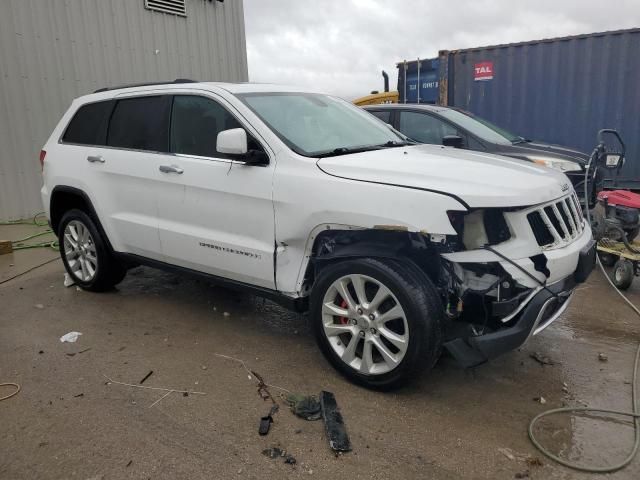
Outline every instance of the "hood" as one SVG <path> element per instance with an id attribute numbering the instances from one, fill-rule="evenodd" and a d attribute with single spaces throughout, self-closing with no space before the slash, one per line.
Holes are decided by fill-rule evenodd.
<path id="1" fill-rule="evenodd" d="M 318 159 L 317 166 L 327 174 L 348 179 L 428 190 L 459 198 L 470 207 L 516 207 L 533 205 L 553 200 L 567 193 L 571 183 L 563 173 L 528 162 L 505 157 L 434 145 L 418 145 L 406 147 L 397 147 Z"/>
<path id="2" fill-rule="evenodd" d="M 535 156 L 536 154 L 544 156 L 553 157 L 560 159 L 573 161 L 585 165 L 589 159 L 589 155 L 579 151 L 570 148 L 557 145 L 543 143 L 535 141 L 520 143 L 508 147 L 503 153 L 509 155 Z"/>

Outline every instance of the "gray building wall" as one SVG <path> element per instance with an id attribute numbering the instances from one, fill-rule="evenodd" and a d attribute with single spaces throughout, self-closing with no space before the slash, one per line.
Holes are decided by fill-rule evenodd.
<path id="1" fill-rule="evenodd" d="M 24 218 L 43 210 L 39 193 L 42 182 L 38 158 L 40 149 L 73 99 L 102 87 L 122 84 L 190 78 L 205 81 L 248 81 L 248 73 L 242 0 L 211 1 L 205 0 L 186 0 L 186 17 L 162 13 L 145 9 L 143 0 L 1 0 L 0 5 L 0 220 Z"/>

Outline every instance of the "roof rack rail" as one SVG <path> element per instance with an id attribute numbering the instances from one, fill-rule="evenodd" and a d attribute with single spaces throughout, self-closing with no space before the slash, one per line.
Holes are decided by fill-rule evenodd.
<path id="1" fill-rule="evenodd" d="M 128 88 L 145 86 L 162 85 L 172 84 L 193 83 L 197 83 L 197 81 L 190 79 L 178 78 L 173 81 L 157 82 L 150 82 L 130 84 L 126 84 L 113 87 L 104 87 L 96 90 L 92 93 L 98 93 L 108 91 L 121 89 Z"/>

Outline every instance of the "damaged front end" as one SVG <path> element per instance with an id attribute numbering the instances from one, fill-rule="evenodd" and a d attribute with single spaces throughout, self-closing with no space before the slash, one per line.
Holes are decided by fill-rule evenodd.
<path id="1" fill-rule="evenodd" d="M 311 256 L 312 261 L 304 277 L 305 292 L 313 285 L 316 273 L 324 263 L 346 258 L 367 257 L 409 259 L 421 268 L 436 287 L 442 304 L 445 321 L 445 346 L 464 367 L 472 367 L 514 349 L 548 326 L 564 312 L 568 305 L 576 285 L 586 279 L 595 264 L 595 247 L 589 226 L 582 217 L 574 193 L 554 201 L 530 207 L 490 208 L 448 212 L 452 233 L 445 234 L 411 231 L 405 226 L 379 225 L 369 229 L 326 229 L 317 236 Z"/>
<path id="2" fill-rule="evenodd" d="M 540 332 L 560 316 L 569 305 L 575 286 L 586 279 L 595 261 L 595 249 L 589 228 L 576 205 L 577 200 L 573 194 L 537 207 L 501 209 L 479 209 L 466 212 L 450 212 L 450 219 L 458 235 L 455 251 L 442 252 L 438 280 L 438 287 L 442 296 L 447 320 L 445 346 L 461 365 L 469 368 L 521 346 L 530 336 Z"/>
<path id="3" fill-rule="evenodd" d="M 444 260 L 442 264 L 446 271 L 441 278 L 448 284 L 445 288 L 447 297 L 445 311 L 446 315 L 445 346 L 462 366 L 469 367 L 478 365 L 520 346 L 531 336 L 540 332 L 560 316 L 568 306 L 576 283 L 572 275 L 550 286 L 527 287 L 518 283 L 498 262 L 482 264 L 458 264 Z"/>

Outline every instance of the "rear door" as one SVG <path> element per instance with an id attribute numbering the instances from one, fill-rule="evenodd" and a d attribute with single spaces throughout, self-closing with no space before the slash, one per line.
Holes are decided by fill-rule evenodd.
<path id="1" fill-rule="evenodd" d="M 170 263 L 234 280 L 274 289 L 275 285 L 274 276 L 274 252 L 275 246 L 274 215 L 272 201 L 272 180 L 275 167 L 274 156 L 257 139 L 257 134 L 247 124 L 240 121 L 238 112 L 222 98 L 202 95 L 185 94 L 174 96 L 171 119 L 170 154 L 164 156 L 161 175 L 162 183 L 159 188 L 159 230 L 164 256 Z M 249 138 L 249 149 L 263 149 L 272 159 L 267 166 L 248 166 L 238 159 L 221 153 L 215 149 L 218 132 L 233 128 L 245 128 Z"/>
<path id="2" fill-rule="evenodd" d="M 90 176 L 89 194 L 92 199 L 101 221 L 115 250 L 156 259 L 162 259 L 158 229 L 157 183 L 159 178 L 158 168 L 168 148 L 168 139 L 170 104 L 171 97 L 160 95 L 116 99 L 106 134 L 106 147 L 85 149 Z"/>

